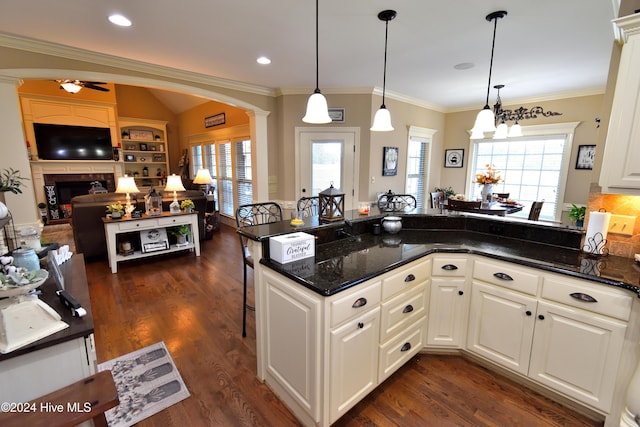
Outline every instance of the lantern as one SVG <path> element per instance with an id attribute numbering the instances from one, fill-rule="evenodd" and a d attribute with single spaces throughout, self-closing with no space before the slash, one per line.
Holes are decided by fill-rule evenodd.
<path id="1" fill-rule="evenodd" d="M 344 211 L 344 194 L 340 190 L 333 187 L 333 183 L 332 182 L 329 188 L 319 193 L 319 216 L 321 221 L 337 221 L 343 219 Z"/>
<path id="2" fill-rule="evenodd" d="M 158 216 L 162 215 L 162 196 L 160 195 L 152 188 L 151 192 L 145 197 L 145 202 L 146 212 L 148 216 Z"/>

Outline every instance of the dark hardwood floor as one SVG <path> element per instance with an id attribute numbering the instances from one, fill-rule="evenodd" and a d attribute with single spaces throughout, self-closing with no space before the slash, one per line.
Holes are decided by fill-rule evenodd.
<path id="1" fill-rule="evenodd" d="M 138 424 L 143 427 L 192 426 L 293 426 L 300 425 L 269 388 L 256 379 L 255 315 L 249 311 L 246 339 L 241 337 L 242 267 L 238 240 L 234 229 L 223 226 L 210 241 L 202 241 L 202 257 L 196 257 L 190 253 L 120 264 L 118 274 L 111 274 L 106 261 L 86 262 L 95 327 L 95 339 L 99 363 L 161 341 L 165 342 L 191 394 L 187 399 Z M 460 356 L 419 354 L 350 411 L 334 425 L 343 426 L 598 426 L 603 424 L 585 417 L 529 390 Z M 64 241 L 64 231 L 52 230 L 50 240 Z M 253 302 L 253 292 L 248 297 Z"/>

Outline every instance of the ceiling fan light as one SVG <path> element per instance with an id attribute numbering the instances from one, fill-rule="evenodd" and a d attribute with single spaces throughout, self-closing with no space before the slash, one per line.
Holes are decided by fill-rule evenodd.
<path id="1" fill-rule="evenodd" d="M 522 137 L 523 135 L 521 125 L 517 122 L 509 129 L 508 136 L 511 137 Z"/>
<path id="2" fill-rule="evenodd" d="M 503 122 L 498 125 L 494 134 L 493 139 L 506 139 L 508 134 L 508 127 L 506 123 Z"/>
<path id="3" fill-rule="evenodd" d="M 370 129 L 372 131 L 393 131 L 394 129 L 391 122 L 391 118 L 389 110 L 383 105 L 379 109 L 375 114 L 373 124 Z"/>
<path id="4" fill-rule="evenodd" d="M 478 114 L 472 131 L 487 132 L 493 132 L 496 130 L 495 123 L 495 116 L 493 111 L 486 105 Z"/>
<path id="5" fill-rule="evenodd" d="M 66 83 L 61 83 L 61 87 L 66 91 L 73 94 L 77 93 L 81 90 L 81 86 L 71 82 L 64 82 Z"/>
<path id="6" fill-rule="evenodd" d="M 328 113 L 328 105 L 325 97 L 321 94 L 319 90 L 316 90 L 309 98 L 308 100 L 306 113 L 302 120 L 306 123 L 315 124 L 323 124 L 330 123 L 332 120 Z"/>

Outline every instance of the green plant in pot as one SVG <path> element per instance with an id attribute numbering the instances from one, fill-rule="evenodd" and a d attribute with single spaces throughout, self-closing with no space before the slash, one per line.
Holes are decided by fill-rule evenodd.
<path id="1" fill-rule="evenodd" d="M 121 218 L 124 214 L 125 213 L 125 209 L 123 205 L 119 202 L 115 202 L 106 206 L 106 212 L 110 214 L 112 219 L 117 219 Z"/>
<path id="2" fill-rule="evenodd" d="M 586 213 L 586 206 L 577 206 L 573 203 L 572 206 L 568 213 L 568 217 L 574 220 L 575 224 L 578 228 L 582 228 L 584 224 L 584 220 Z"/>
<path id="3" fill-rule="evenodd" d="M 192 235 L 190 226 L 187 224 L 183 224 L 174 228 L 170 231 L 175 237 L 176 235 L 177 244 L 184 244 L 188 242 L 188 236 Z"/>

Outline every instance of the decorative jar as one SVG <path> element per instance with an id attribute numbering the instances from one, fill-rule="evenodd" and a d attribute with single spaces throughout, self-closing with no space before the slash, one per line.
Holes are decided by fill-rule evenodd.
<path id="1" fill-rule="evenodd" d="M 12 254 L 13 258 L 13 265 L 17 267 L 23 268 L 29 271 L 35 271 L 40 269 L 40 264 L 39 259 L 35 252 L 34 248 L 21 248 L 14 250 Z"/>

